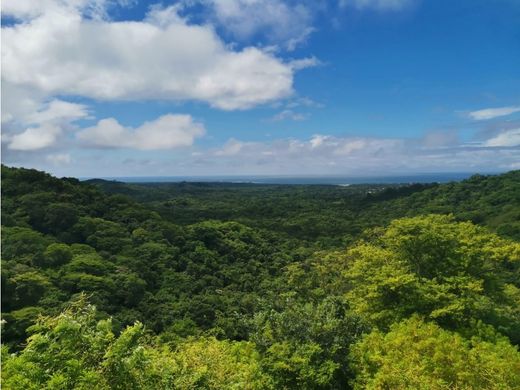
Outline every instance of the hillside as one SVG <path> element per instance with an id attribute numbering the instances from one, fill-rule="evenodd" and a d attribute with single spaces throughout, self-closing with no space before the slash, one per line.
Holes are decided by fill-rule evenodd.
<path id="1" fill-rule="evenodd" d="M 398 185 L 392 184 L 339 186 L 303 185 L 268 185 L 213 183 L 163 183 L 129 184 L 99 180 L 91 182 L 107 193 L 126 195 L 158 212 L 162 217 L 178 224 L 184 225 L 211 219 L 239 221 L 248 226 L 274 231 L 287 237 L 306 241 L 306 245 L 319 244 L 330 247 L 341 247 L 355 238 L 367 227 L 381 226 L 396 218 L 432 213 L 453 214 L 457 220 L 463 221 L 467 220 L 487 226 L 501 235 L 520 240 L 520 171 L 512 171 L 505 174 L 493 176 L 476 175 L 464 181 L 444 184 L 426 184 Z"/>
<path id="2" fill-rule="evenodd" d="M 423 388 L 441 389 L 455 385 L 462 388 L 517 388 L 520 384 L 520 353 L 520 170 L 496 176 L 476 176 L 458 183 L 423 185 L 309 186 L 194 183 L 128 184 L 98 180 L 87 183 L 68 178 L 58 179 L 43 172 L 2 166 L 2 303 L 3 381 L 5 388 L 80 388 L 123 389 L 256 388 L 260 389 Z"/>

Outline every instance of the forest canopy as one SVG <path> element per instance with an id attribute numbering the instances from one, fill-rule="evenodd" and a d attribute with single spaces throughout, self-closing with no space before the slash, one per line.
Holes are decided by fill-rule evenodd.
<path id="1" fill-rule="evenodd" d="M 356 185 L 351 187 L 206 183 L 129 184 L 103 181 L 83 182 L 69 178 L 59 179 L 35 170 L 2 166 L 2 385 L 7 389 L 379 389 L 383 388 L 420 389 L 519 389 L 520 383 L 520 170 L 494 176 L 475 176 L 458 183 L 422 185 Z"/>

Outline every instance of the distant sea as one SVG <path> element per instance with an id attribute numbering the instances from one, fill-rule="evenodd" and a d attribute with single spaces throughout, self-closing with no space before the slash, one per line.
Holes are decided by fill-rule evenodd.
<path id="1" fill-rule="evenodd" d="M 158 183 L 193 182 L 236 183 L 269 184 L 332 185 L 373 184 L 390 184 L 413 183 L 433 183 L 431 182 L 443 183 L 463 180 L 473 175 L 475 173 L 433 173 L 429 174 L 406 175 L 400 176 L 345 176 L 160 176 L 138 177 L 101 177 L 105 180 L 114 180 L 129 183 Z"/>

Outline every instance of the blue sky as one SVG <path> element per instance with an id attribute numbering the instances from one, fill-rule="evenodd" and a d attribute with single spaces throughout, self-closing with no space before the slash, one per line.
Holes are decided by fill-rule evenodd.
<path id="1" fill-rule="evenodd" d="M 233 0 L 136 1 L 128 0 L 3 0 L 2 9 L 2 162 L 9 165 L 32 167 L 67 176 L 228 175 L 284 174 L 387 175 L 433 172 L 493 172 L 520 169 L 520 2 L 513 0 L 333 0 L 329 1 Z"/>

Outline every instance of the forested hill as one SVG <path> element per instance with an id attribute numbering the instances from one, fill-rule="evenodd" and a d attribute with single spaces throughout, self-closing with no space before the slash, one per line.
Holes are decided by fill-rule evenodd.
<path id="1" fill-rule="evenodd" d="M 262 282 L 273 283 L 283 267 L 299 256 L 288 253 L 284 243 L 274 235 L 257 231 L 235 222 L 206 221 L 182 227 L 164 219 L 156 212 L 123 196 L 105 194 L 96 187 L 71 179 L 57 179 L 39 171 L 2 167 L 2 243 L 3 311 L 9 313 L 5 318 L 12 324 L 4 330 L 4 340 L 21 342 L 25 336 L 25 328 L 39 312 L 56 310 L 74 294 L 87 292 L 100 311 L 113 315 L 116 326 L 125 326 L 139 319 L 156 332 L 163 332 L 168 327 L 180 327 L 187 335 L 218 326 L 225 335 L 242 338 L 240 326 L 235 326 L 233 314 L 238 307 L 251 311 L 266 288 Z"/>
<path id="2" fill-rule="evenodd" d="M 437 185 L 289 186 L 192 183 L 130 184 L 99 181 L 88 183 L 69 178 L 57 179 L 41 171 L 2 167 L 2 386 L 7 389 L 356 389 L 402 388 L 520 389 L 520 170 L 497 176 L 475 176 L 462 182 Z"/>
<path id="3" fill-rule="evenodd" d="M 217 183 L 151 183 L 131 184 L 101 180 L 90 181 L 105 192 L 113 194 L 122 194 L 142 203 L 157 211 L 165 218 L 178 224 L 184 225 L 211 219 L 238 221 L 252 227 L 263 228 L 289 237 L 307 241 L 308 245 L 320 245 L 326 247 L 342 247 L 349 243 L 368 227 L 385 225 L 395 218 L 432 213 L 453 214 L 458 221 L 469 221 L 487 226 L 502 236 L 520 239 L 520 171 L 513 171 L 500 175 L 489 176 L 477 175 L 461 182 L 401 185 L 392 184 L 340 186 L 320 185 L 272 185 Z"/>

